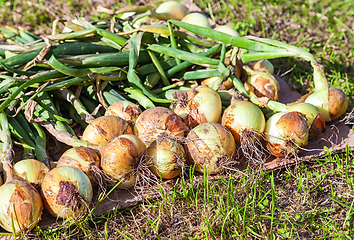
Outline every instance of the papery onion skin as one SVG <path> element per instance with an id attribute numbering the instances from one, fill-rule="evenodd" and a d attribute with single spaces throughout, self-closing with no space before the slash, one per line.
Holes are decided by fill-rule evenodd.
<path id="1" fill-rule="evenodd" d="M 135 124 L 136 120 L 141 113 L 142 112 L 138 105 L 133 103 L 129 101 L 117 101 L 110 105 L 107 109 L 105 113 L 105 115 L 111 115 L 119 117 L 125 120 L 132 126 Z"/>
<path id="2" fill-rule="evenodd" d="M 125 134 L 127 135 L 122 135 L 115 138 L 106 146 L 103 152 L 101 159 L 101 167 L 104 172 L 110 177 L 113 183 L 116 183 L 122 181 L 117 188 L 128 189 L 134 186 L 136 182 L 137 176 L 136 171 L 139 163 L 146 152 L 146 146 L 137 136 L 129 134 Z"/>
<path id="3" fill-rule="evenodd" d="M 252 62 L 247 64 L 251 67 L 252 70 L 258 71 L 269 72 L 271 74 L 275 73 L 274 72 L 274 65 L 268 60 L 259 60 L 261 61 Z"/>
<path id="4" fill-rule="evenodd" d="M 280 90 L 280 86 L 279 83 L 272 74 L 266 72 L 258 71 L 252 71 L 252 72 L 249 76 L 247 82 L 244 84 L 246 89 L 248 93 L 257 97 L 266 97 L 269 99 L 276 101 L 279 99 Z"/>
<path id="5" fill-rule="evenodd" d="M 281 112 L 275 114 L 269 118 L 266 124 L 264 135 L 266 142 L 265 144 L 269 152 L 273 155 L 277 157 L 289 157 L 301 152 L 301 148 L 306 146 L 308 141 L 309 131 L 307 126 L 306 119 L 305 115 L 298 112 Z"/>
<path id="6" fill-rule="evenodd" d="M 337 119 L 345 113 L 348 107 L 348 98 L 343 91 L 337 88 L 330 87 L 328 88 L 324 88 L 317 90 L 313 93 L 308 96 L 305 100 L 306 103 L 311 103 L 319 109 L 323 116 L 326 122 L 332 121 Z"/>
<path id="7" fill-rule="evenodd" d="M 225 166 L 233 157 L 236 148 L 236 144 L 234 139 L 230 131 L 219 123 L 214 123 L 210 122 L 201 124 L 192 129 L 188 134 L 186 140 L 186 151 L 190 164 L 195 164 L 195 170 L 203 174 L 205 168 L 208 174 L 217 174 L 223 171 Z"/>
<path id="8" fill-rule="evenodd" d="M 98 154 L 93 150 L 87 147 L 80 146 L 82 147 L 77 147 L 71 148 L 64 152 L 60 157 L 57 163 L 57 167 L 64 166 L 70 166 L 79 169 L 85 173 L 89 178 L 92 184 L 94 185 L 95 183 L 95 174 L 97 174 L 97 170 L 99 169 L 100 163 L 100 158 Z"/>
<path id="9" fill-rule="evenodd" d="M 9 232 L 13 232 L 12 225 L 12 220 L 15 228 L 14 233 L 19 233 L 22 231 L 29 231 L 33 229 L 37 224 L 40 220 L 42 215 L 43 205 L 41 197 L 37 190 L 30 184 L 24 181 L 20 180 L 13 180 L 6 183 L 0 187 L 0 224 L 2 228 Z"/>
<path id="10" fill-rule="evenodd" d="M 115 116 L 101 116 L 90 123 L 85 129 L 82 136 L 82 140 L 86 141 L 93 145 L 99 146 L 103 146 L 107 145 L 110 140 L 120 135 L 125 134 L 132 134 L 132 129 L 128 123 L 123 119 L 119 117 Z"/>
<path id="11" fill-rule="evenodd" d="M 27 182 L 31 184 L 37 189 L 39 189 L 42 182 L 45 176 L 49 171 L 49 168 L 43 163 L 35 159 L 26 159 L 16 162 L 13 167 L 15 175 L 16 178 Z"/>
<path id="12" fill-rule="evenodd" d="M 176 141 L 166 137 L 162 137 L 157 139 L 151 143 L 147 149 L 146 160 L 148 162 L 150 170 L 157 176 L 166 179 L 171 179 L 177 177 L 182 172 L 182 168 L 187 159 L 185 151 L 182 145 Z"/>
<path id="13" fill-rule="evenodd" d="M 193 128 L 198 125 L 202 123 L 211 122 L 219 122 L 221 117 L 222 109 L 222 103 L 221 99 L 219 95 L 216 91 L 209 87 L 205 86 L 197 86 L 190 89 L 185 93 L 175 91 L 174 96 L 178 101 L 174 108 L 174 112 L 181 117 L 189 128 Z M 177 95 L 177 93 L 181 93 L 181 96 Z"/>
<path id="14" fill-rule="evenodd" d="M 250 102 L 246 101 L 236 101 L 229 105 L 225 110 L 222 117 L 222 125 L 231 131 L 235 140 L 237 144 L 241 145 L 243 140 L 242 138 L 247 138 L 248 143 L 252 143 L 259 140 L 262 136 L 265 128 L 265 118 L 262 112 L 257 106 Z"/>
<path id="15" fill-rule="evenodd" d="M 325 120 L 319 109 L 315 106 L 311 104 L 307 103 L 298 103 L 286 108 L 290 111 L 297 111 L 302 113 L 306 115 L 307 124 L 309 128 L 309 139 L 312 139 L 319 135 L 320 133 L 324 131 L 326 124 L 325 125 Z"/>
<path id="16" fill-rule="evenodd" d="M 163 136 L 168 136 L 180 138 L 184 137 L 186 132 L 188 131 L 188 128 L 182 119 L 175 113 L 171 110 L 167 108 L 163 107 L 153 107 L 145 110 L 138 118 L 134 127 L 134 134 L 140 138 L 147 146 L 153 141 L 157 138 Z"/>
<path id="17" fill-rule="evenodd" d="M 175 1 L 166 1 L 159 5 L 155 11 L 160 14 L 167 14 L 173 19 L 178 20 L 180 20 L 189 13 L 186 7 L 180 3 Z"/>
<path id="18" fill-rule="evenodd" d="M 43 180 L 41 193 L 45 208 L 52 216 L 66 219 L 72 217 L 76 218 L 86 213 L 93 196 L 93 189 L 90 181 L 84 172 L 76 168 L 69 166 L 61 166 L 53 169 L 47 174 Z"/>

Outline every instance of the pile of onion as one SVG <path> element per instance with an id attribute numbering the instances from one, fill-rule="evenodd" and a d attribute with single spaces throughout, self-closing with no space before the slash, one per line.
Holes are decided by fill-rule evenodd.
<path id="1" fill-rule="evenodd" d="M 299 112 L 294 111 L 292 112 L 283 112 L 277 113 L 270 117 L 266 123 L 264 134 L 265 142 L 267 148 L 271 154 L 277 157 L 289 157 L 293 156 L 302 151 L 302 148 L 306 146 L 308 142 L 309 130 L 307 124 L 305 115 Z"/>
<path id="2" fill-rule="evenodd" d="M 235 152 L 236 148 L 236 144 L 234 139 L 230 131 L 219 123 L 208 122 L 199 125 L 192 129 L 188 134 L 186 140 L 186 150 L 188 159 L 192 165 L 195 164 L 195 170 L 202 173 L 205 171 L 209 174 L 217 174 L 223 171 L 226 166 L 231 162 Z"/>
<path id="3" fill-rule="evenodd" d="M 93 145 L 98 146 L 103 146 L 107 145 L 110 140 L 120 135 L 125 134 L 132 134 L 132 129 L 128 123 L 128 122 L 121 118 L 120 117 L 108 115 L 109 116 L 102 116 L 97 118 L 90 123 L 85 129 L 82 136 L 82 140 L 83 140 Z"/>
<path id="4" fill-rule="evenodd" d="M 171 179 L 178 176 L 182 172 L 182 168 L 187 159 L 185 151 L 182 145 L 176 141 L 166 137 L 160 137 L 152 142 L 147 149 L 146 161 L 149 165 L 150 170 L 157 176 L 166 179 Z"/>
<path id="5" fill-rule="evenodd" d="M 186 92 L 178 91 L 173 92 L 173 97 L 178 101 L 174 108 L 174 112 L 183 119 L 186 124 L 189 128 L 193 128 L 198 125 L 202 123 L 211 122 L 217 122 L 221 119 L 222 106 L 222 102 L 219 95 L 216 91 L 209 87 L 200 85 L 202 86 L 197 86 L 190 89 Z"/>
<path id="6" fill-rule="evenodd" d="M 42 183 L 42 198 L 46 209 L 52 216 L 66 219 L 72 217 L 76 218 L 85 214 L 86 214 L 93 197 L 93 189 L 90 180 L 85 173 L 78 169 L 70 166 L 61 166 L 53 169 L 48 173 L 46 175 Z"/>
<path id="7" fill-rule="evenodd" d="M 168 136 L 175 138 L 182 138 L 188 130 L 188 128 L 184 122 L 176 113 L 169 109 L 164 107 L 154 107 L 144 110 L 140 115 L 136 121 L 136 123 L 134 126 L 134 134 L 140 138 L 147 146 L 153 141 L 159 137 Z"/>
<path id="8" fill-rule="evenodd" d="M 137 175 L 136 171 L 141 159 L 145 155 L 146 151 L 146 147 L 144 143 L 136 136 L 131 134 L 125 134 L 115 138 L 107 145 L 102 153 L 101 162 L 101 168 L 107 175 L 114 184 L 120 182 L 117 188 L 128 189 L 135 185 L 137 179 Z"/>

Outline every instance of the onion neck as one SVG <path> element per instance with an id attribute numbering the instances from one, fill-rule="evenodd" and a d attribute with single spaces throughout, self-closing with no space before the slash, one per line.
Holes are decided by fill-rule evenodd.
<path id="1" fill-rule="evenodd" d="M 1 159 L 3 167 L 5 178 L 7 183 L 8 182 L 14 180 L 14 173 L 12 165 L 13 153 L 12 143 L 10 129 L 9 130 L 8 120 L 6 115 L 5 112 L 0 112 L 0 116 L 1 134 L 1 141 L 3 142 L 2 146 Z"/>
<path id="2" fill-rule="evenodd" d="M 321 65 L 315 61 L 312 61 L 311 64 L 314 70 L 314 76 L 313 74 L 314 80 L 315 91 L 318 91 L 322 89 L 329 88 L 329 84 L 324 73 L 324 69 L 322 65 Z"/>

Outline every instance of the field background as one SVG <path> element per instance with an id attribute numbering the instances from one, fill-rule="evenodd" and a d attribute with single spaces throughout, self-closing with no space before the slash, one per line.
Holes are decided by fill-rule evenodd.
<path id="1" fill-rule="evenodd" d="M 353 176 L 354 162 L 353 153 L 348 149 L 344 154 L 328 153 L 323 159 L 313 159 L 313 163 L 303 163 L 284 169 L 271 172 L 260 172 L 253 176 L 246 172 L 237 176 L 215 182 L 205 181 L 194 188 L 178 185 L 169 195 L 161 190 L 162 198 L 93 218 L 86 218 L 74 225 L 66 224 L 48 229 L 37 229 L 28 238 L 55 239 L 221 239 L 352 239 L 354 235 L 353 219 L 354 215 L 354 185 Z M 327 0 L 285 0 L 253 1 L 249 0 L 213 1 L 193 1 L 211 18 L 218 24 L 229 24 L 243 35 L 252 35 L 279 40 L 308 49 L 325 68 L 326 75 L 331 84 L 344 90 L 351 99 L 346 119 L 352 119 L 354 84 L 354 2 L 350 0 L 331 1 Z M 64 0 L 48 1 L 0 0 L 0 25 L 26 29 L 38 35 L 51 33 L 52 21 L 56 19 L 70 20 L 75 17 L 83 17 L 88 20 L 109 19 L 109 15 L 96 12 L 99 5 L 115 10 L 127 5 L 148 5 L 154 8 L 162 1 L 126 1 Z M 312 89 L 312 70 L 307 62 L 290 58 L 272 60 L 277 74 L 281 76 L 303 95 Z"/>

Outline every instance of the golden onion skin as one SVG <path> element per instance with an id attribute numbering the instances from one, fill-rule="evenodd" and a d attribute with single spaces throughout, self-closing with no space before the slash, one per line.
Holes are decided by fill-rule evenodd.
<path id="1" fill-rule="evenodd" d="M 257 71 L 269 72 L 271 74 L 275 73 L 274 72 L 274 67 L 272 63 L 268 60 L 259 60 L 259 61 L 248 63 L 248 64 L 252 70 Z"/>
<path id="2" fill-rule="evenodd" d="M 94 175 L 96 170 L 94 169 L 100 167 L 100 158 L 97 153 L 93 150 L 87 147 L 81 146 L 82 147 L 77 147 L 71 148 L 64 152 L 59 159 L 57 163 L 57 167 L 64 166 L 70 166 L 78 169 L 84 172 L 89 178 L 92 184 L 95 184 L 94 178 L 95 179 Z"/>
<path id="3" fill-rule="evenodd" d="M 35 227 L 41 218 L 43 207 L 43 203 L 40 195 L 36 189 L 30 184 L 24 181 L 20 180 L 13 180 L 6 183 L 0 187 L 0 194 L 1 198 L 0 203 L 0 224 L 2 228 L 9 232 L 13 232 L 12 225 L 12 221 L 15 229 L 14 233 L 21 233 L 21 231 L 29 231 Z M 15 213 L 18 217 L 16 219 Z"/>
<path id="4" fill-rule="evenodd" d="M 52 216 L 65 219 L 68 218 L 81 216 L 87 209 L 92 200 L 93 195 L 93 191 L 91 183 L 85 173 L 78 169 L 70 166 L 61 166 L 53 169 L 47 174 L 43 180 L 41 193 L 45 208 Z"/>
<path id="5" fill-rule="evenodd" d="M 257 97 L 266 97 L 272 100 L 277 101 L 279 98 L 280 90 L 280 86 L 278 82 L 273 75 L 270 74 L 270 73 L 258 71 L 254 71 L 254 73 L 249 76 L 247 82 L 244 84 L 246 89 L 248 93 Z"/>
<path id="6" fill-rule="evenodd" d="M 290 111 L 297 111 L 302 113 L 305 114 L 308 127 L 309 127 L 309 140 L 314 138 L 324 131 L 326 124 L 325 125 L 325 120 L 319 109 L 315 106 L 311 104 L 307 103 L 298 103 L 288 107 L 289 112 Z"/>
<path id="7" fill-rule="evenodd" d="M 223 171 L 225 165 L 233 156 L 235 152 L 236 148 L 236 144 L 234 139 L 230 131 L 219 123 L 214 123 L 210 122 L 201 124 L 192 129 L 188 134 L 186 140 L 186 151 L 188 159 L 191 164 L 195 164 L 195 170 L 203 174 L 205 168 L 208 174 L 217 174 Z"/>
<path id="8" fill-rule="evenodd" d="M 166 179 L 171 179 L 177 177 L 181 172 L 183 166 L 187 159 L 185 151 L 182 145 L 176 141 L 166 137 L 162 137 L 157 139 L 153 141 L 147 149 L 146 159 L 149 165 L 150 170 L 157 176 Z"/>
<path id="9" fill-rule="evenodd" d="M 123 119 L 119 117 L 115 116 L 102 116 L 97 118 L 90 123 L 85 129 L 82 136 L 82 140 L 86 141 L 93 145 L 99 146 L 103 146 L 107 145 L 110 140 L 120 135 L 125 134 L 132 134 L 132 129 L 127 122 Z"/>
<path id="10" fill-rule="evenodd" d="M 132 126 L 134 125 L 136 120 L 141 113 L 142 112 L 138 105 L 133 103 L 129 101 L 117 101 L 110 105 L 107 109 L 105 113 L 105 115 L 111 115 L 119 117 L 125 120 Z"/>
<path id="11" fill-rule="evenodd" d="M 189 128 L 193 128 L 198 125 L 202 123 L 211 122 L 219 122 L 221 117 L 222 109 L 222 103 L 221 99 L 219 95 L 216 91 L 209 87 L 201 85 L 202 86 L 197 86 L 190 89 L 185 93 L 175 91 L 174 96 L 178 101 L 177 105 L 174 108 L 174 112 L 181 117 Z"/>
<path id="12" fill-rule="evenodd" d="M 145 155 L 146 151 L 146 147 L 144 143 L 136 136 L 131 134 L 127 134 L 116 137 L 112 140 L 105 148 L 102 155 L 101 162 L 101 168 L 112 180 L 115 183 L 122 181 L 117 188 L 128 189 L 135 185 L 137 176 L 136 171 L 141 158 Z"/>
<path id="13" fill-rule="evenodd" d="M 252 143 L 259 140 L 263 134 L 265 127 L 265 118 L 262 112 L 257 106 L 250 102 L 246 101 L 236 101 L 229 105 L 225 110 L 222 117 L 222 125 L 231 131 L 235 140 L 237 144 L 241 145 L 242 143 L 241 138 L 246 137 L 249 142 Z"/>
<path id="14" fill-rule="evenodd" d="M 175 113 L 171 110 L 167 108 L 163 107 L 155 107 L 147 109 L 141 113 L 134 126 L 134 134 L 140 138 L 147 146 L 153 141 L 159 137 L 163 136 L 180 137 L 184 137 L 186 132 L 188 131 L 188 128 L 182 119 Z"/>
<path id="15" fill-rule="evenodd" d="M 15 163 L 13 167 L 15 175 L 16 178 L 27 182 L 31 184 L 37 189 L 39 189 L 42 182 L 45 176 L 49 171 L 49 168 L 43 163 L 38 160 L 34 159 L 25 159 Z"/>
<path id="16" fill-rule="evenodd" d="M 297 112 L 281 112 L 275 114 L 268 119 L 264 132 L 265 144 L 269 152 L 273 155 L 277 157 L 289 157 L 301 152 L 301 148 L 305 147 L 307 145 L 309 133 L 305 115 L 301 113 Z"/>

